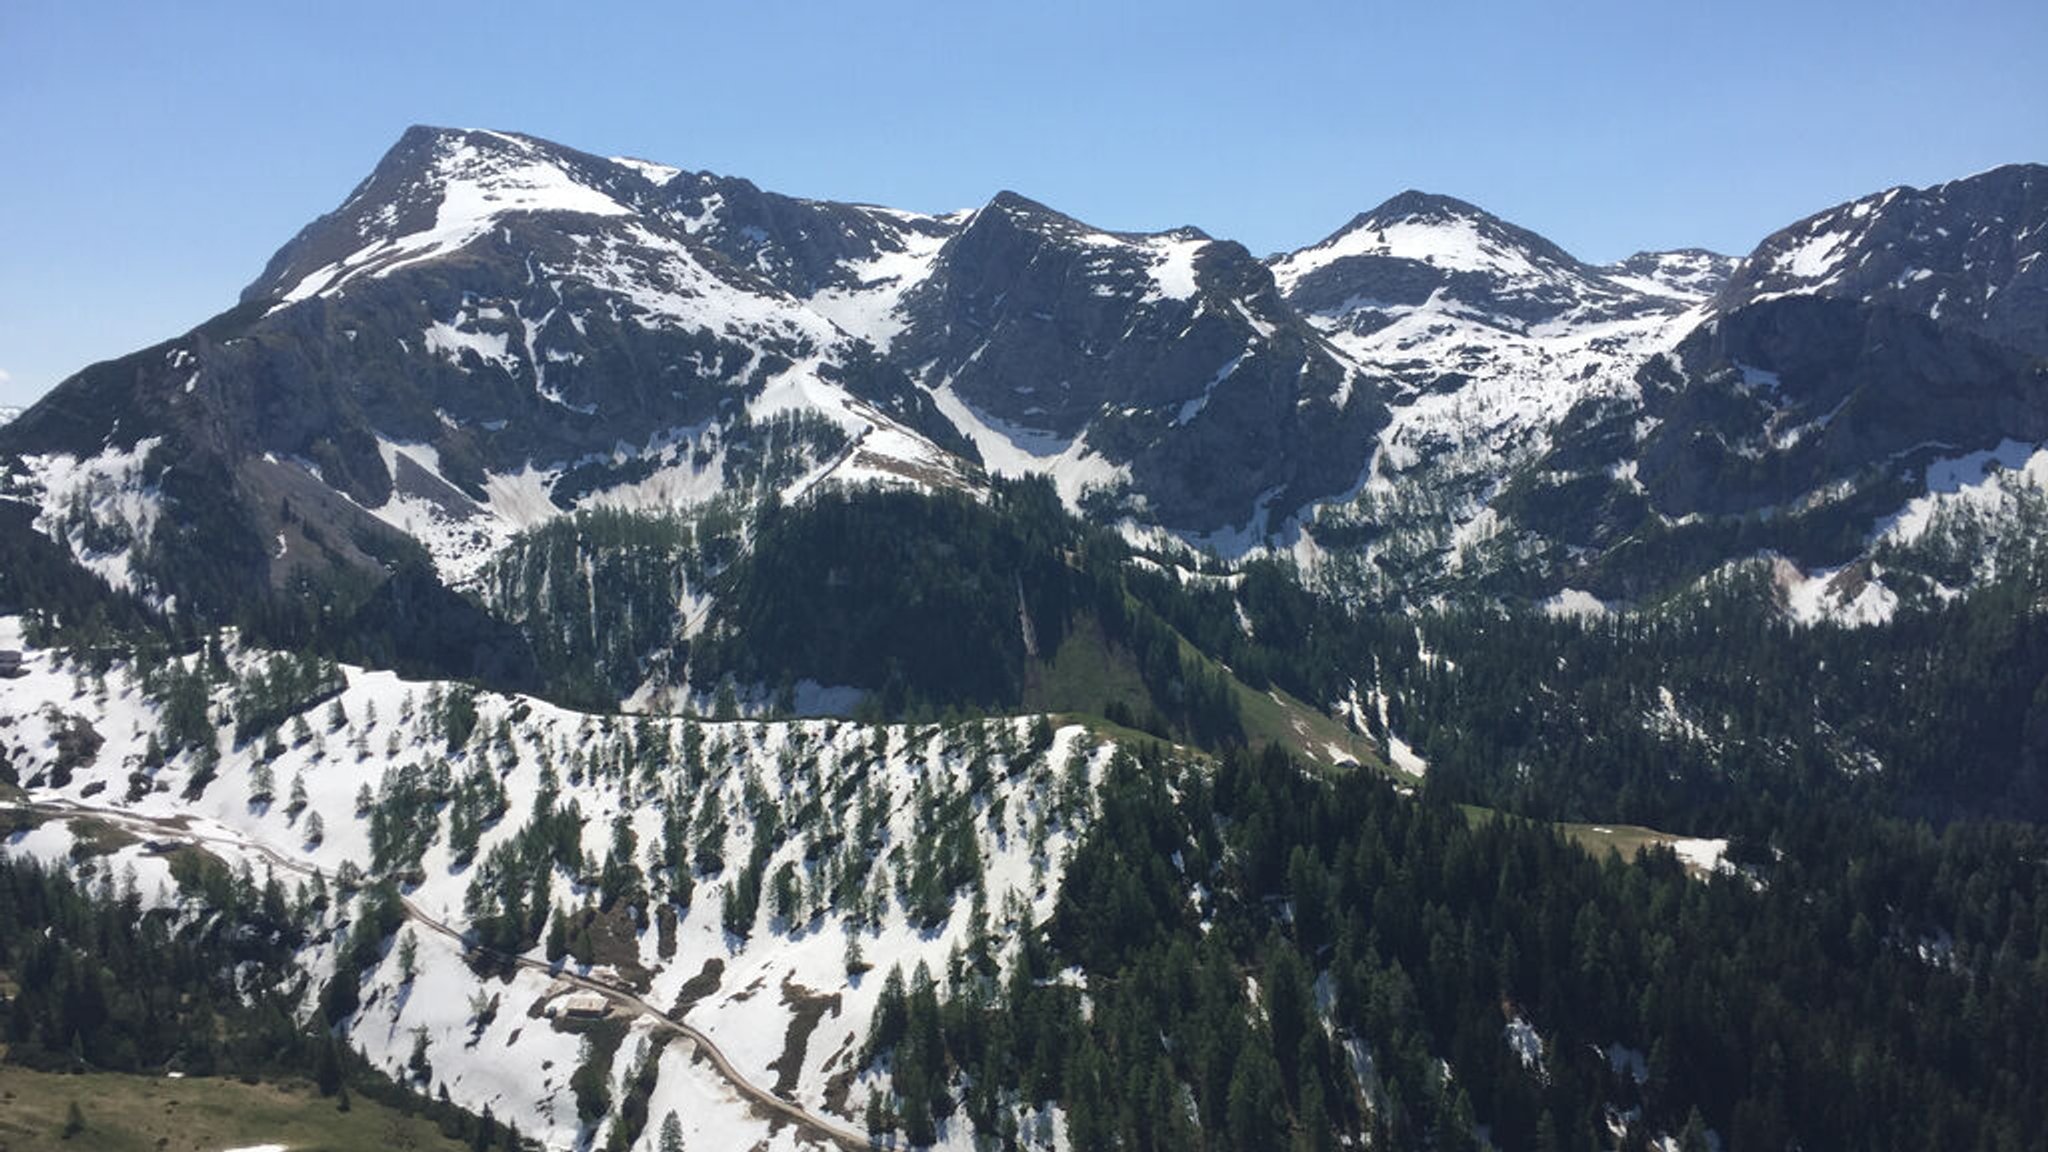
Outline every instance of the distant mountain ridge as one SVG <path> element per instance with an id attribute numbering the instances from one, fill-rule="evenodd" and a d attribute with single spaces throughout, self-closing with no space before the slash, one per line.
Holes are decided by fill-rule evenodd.
<path id="1" fill-rule="evenodd" d="M 513 536 L 576 509 L 672 512 L 795 497 L 839 483 L 975 488 L 988 473 L 1048 475 L 1071 508 L 1236 555 L 1264 547 L 1292 552 L 1315 580 L 1349 598 L 1400 600 L 1458 590 L 1541 598 L 1588 582 L 1623 600 L 1753 554 L 1732 536 L 1637 572 L 1625 546 L 1648 528 L 1752 516 L 1858 475 L 1922 439 L 1963 451 L 2048 438 L 2029 385 L 2042 348 L 2041 168 L 2022 165 L 1923 190 L 1894 190 L 1821 213 L 1769 238 L 1745 261 L 1691 249 L 1590 266 L 1538 235 L 1452 197 L 1405 191 L 1309 247 L 1263 260 L 1198 230 L 1109 234 L 1009 191 L 972 211 L 935 215 L 782 196 L 741 179 L 586 153 L 518 134 L 413 127 L 339 206 L 283 245 L 233 308 L 179 339 L 81 372 L 0 432 L 7 491 L 37 504 L 41 529 L 111 580 L 189 611 L 223 612 L 249 593 L 341 578 L 363 581 L 417 560 L 447 585 L 472 581 Z M 1871 520 L 1925 489 L 1861 485 Z M 1855 555 L 1856 550 L 1791 551 L 1803 566 Z"/>

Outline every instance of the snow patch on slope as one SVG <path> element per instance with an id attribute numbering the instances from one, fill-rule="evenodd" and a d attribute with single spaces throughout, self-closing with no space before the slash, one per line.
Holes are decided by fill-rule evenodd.
<path id="1" fill-rule="evenodd" d="M 1711 873 L 1729 868 L 1724 859 L 1728 844 L 1726 838 L 1704 839 L 1677 839 L 1669 845 L 1683 862 L 1696 871 L 1702 873 Z"/>
<path id="2" fill-rule="evenodd" d="M 476 504 L 447 481 L 441 471 L 438 451 L 430 445 L 379 440 L 378 449 L 388 471 L 397 479 L 390 497 L 379 507 L 368 509 L 369 513 L 419 542 L 433 559 L 438 573 L 451 584 L 459 586 L 474 578 L 520 527 L 528 526 L 499 515 L 492 508 Z M 433 494 L 410 489 L 404 480 L 414 468 L 440 484 Z"/>
<path id="3" fill-rule="evenodd" d="M 135 550 L 146 545 L 162 512 L 161 494 L 154 484 L 145 482 L 144 469 L 149 456 L 162 440 L 151 436 L 124 450 L 109 445 L 95 456 L 82 459 L 65 453 L 23 458 L 32 486 L 40 492 L 40 511 L 35 528 L 67 549 L 79 563 L 116 589 L 139 591 L 131 562 Z"/>
<path id="4" fill-rule="evenodd" d="M 610 157 L 611 162 L 634 171 L 658 186 L 666 184 L 682 173 L 681 169 L 672 166 L 631 157 Z"/>
<path id="5" fill-rule="evenodd" d="M 2035 445 L 2007 439 L 1992 449 L 1935 460 L 1926 467 L 1924 476 L 1927 492 L 1912 499 L 1896 513 L 1879 524 L 1874 536 L 1877 541 L 1910 545 L 1922 539 L 1940 518 L 1961 512 L 1995 519 L 2008 512 L 2021 494 L 2048 492 L 2048 445 Z"/>
<path id="6" fill-rule="evenodd" d="M 509 351 L 509 336 L 505 333 L 487 333 L 462 330 L 463 317 L 459 314 L 454 323 L 436 321 L 423 332 L 424 346 L 431 352 L 461 367 L 463 352 L 471 353 L 487 364 L 493 364 L 508 372 L 516 371 L 517 363 Z"/>
<path id="7" fill-rule="evenodd" d="M 805 304 L 850 335 L 863 339 L 880 351 L 886 351 L 908 322 L 899 309 L 904 296 L 928 277 L 947 236 L 908 228 L 899 233 L 904 246 L 900 251 L 880 253 L 872 259 L 844 265 L 855 286 L 826 288 L 810 297 Z"/>
<path id="8" fill-rule="evenodd" d="M 950 380 L 930 393 L 940 412 L 974 443 L 990 472 L 1001 476 L 1046 475 L 1051 478 L 1063 501 L 1072 507 L 1088 489 L 1099 487 L 1116 487 L 1129 481 L 1129 466 L 1112 463 L 1089 447 L 1085 435 L 1070 438 L 1014 425 L 973 408 L 953 390 Z"/>
<path id="9" fill-rule="evenodd" d="M 639 223 L 632 221 L 576 237 L 577 255 L 564 271 L 630 306 L 639 324 L 688 330 L 711 330 L 751 344 L 767 340 L 804 341 L 820 347 L 837 343 L 838 332 L 826 318 L 785 295 L 753 285 L 736 285 L 708 268 L 686 244 L 656 232 Z"/>
<path id="10" fill-rule="evenodd" d="M 1898 609 L 1899 597 L 1881 582 L 1882 571 L 1877 565 L 1854 565 L 1804 573 L 1783 557 L 1773 559 L 1773 578 L 1789 617 L 1799 623 L 1809 625 L 1825 622 L 1854 627 L 1888 623 Z"/>
<path id="11" fill-rule="evenodd" d="M 776 377 L 748 407 L 749 415 L 757 421 L 789 410 L 819 414 L 839 425 L 853 441 L 847 449 L 786 487 L 781 494 L 785 502 L 794 501 L 827 480 L 839 484 L 876 484 L 924 488 L 965 484 L 957 458 L 820 376 L 821 359 L 799 363 Z"/>
<path id="12" fill-rule="evenodd" d="M 1778 255 L 1773 264 L 1774 271 L 1813 281 L 1820 281 L 1835 270 L 1846 253 L 1845 247 L 1851 238 L 1850 231 L 1841 230 L 1820 232 L 1807 238 Z"/>
<path id="13" fill-rule="evenodd" d="M 1565 588 L 1538 604 L 1540 609 L 1548 617 L 1586 620 L 1604 618 L 1610 611 L 1608 605 L 1591 593 L 1580 589 Z"/>
<path id="14" fill-rule="evenodd" d="M 1184 233 L 1168 233 L 1144 238 L 1143 245 L 1152 256 L 1148 270 L 1153 285 L 1144 298 L 1148 301 L 1166 299 L 1183 301 L 1193 298 L 1198 290 L 1195 262 L 1199 253 L 1211 243 L 1208 238 Z"/>

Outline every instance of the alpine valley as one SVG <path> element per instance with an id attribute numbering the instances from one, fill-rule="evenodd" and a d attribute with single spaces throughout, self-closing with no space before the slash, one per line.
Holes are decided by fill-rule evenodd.
<path id="1" fill-rule="evenodd" d="M 0 1146 L 169 1147 L 164 1117 L 116 1101 L 166 1089 L 271 1091 L 217 1146 L 366 1147 L 443 1139 L 449 1148 L 1889 1149 L 2038 1147 L 2048 1106 L 2048 170 L 2023 164 L 1826 208 L 1736 257 L 1685 249 L 1595 266 L 1462 200 L 1405 191 L 1304 249 L 1264 257 L 1195 229 L 1108 233 L 1010 191 L 950 216 L 795 198 L 730 177 L 589 154 L 520 134 L 413 127 L 338 208 L 291 237 L 232 306 L 182 337 L 85 369 L 0 425 L 0 1084 L 9 1099 L 72 1100 L 61 1129 L 0 1107 Z"/>

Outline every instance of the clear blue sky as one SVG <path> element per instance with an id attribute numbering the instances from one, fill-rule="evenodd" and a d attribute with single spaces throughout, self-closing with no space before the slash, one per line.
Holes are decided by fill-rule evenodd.
<path id="1" fill-rule="evenodd" d="M 1740 254 L 1776 227 L 1845 199 L 1897 183 L 1928 184 L 2015 160 L 2048 161 L 2048 3 L 2038 0 L 1517 3 L 1163 3 L 688 2 L 640 5 L 485 3 L 90 3 L 6 0 L 0 21 L 0 403 L 25 403 L 85 364 L 171 337 L 225 306 L 299 226 L 337 204 L 411 122 L 521 130 L 589 150 L 744 176 L 777 191 L 938 211 L 973 206 L 1010 187 L 1105 228 L 1156 229 L 1191 223 L 1262 253 L 1305 245 L 1408 186 L 1462 196 L 1598 262 L 1642 249 L 1700 245 Z"/>

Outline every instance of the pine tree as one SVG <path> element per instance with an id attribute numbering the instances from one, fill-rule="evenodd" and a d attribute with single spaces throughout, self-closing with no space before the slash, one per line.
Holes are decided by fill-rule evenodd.
<path id="1" fill-rule="evenodd" d="M 343 1075 L 337 1040 L 329 1033 L 316 1047 L 315 1058 L 315 1083 L 323 1097 L 334 1095 L 343 1086 Z"/>
<path id="2" fill-rule="evenodd" d="M 582 1051 L 577 1069 L 572 1074 L 570 1084 L 575 1101 L 579 1120 L 585 1124 L 594 1124 L 605 1116 L 611 1105 L 611 1097 L 608 1074 L 611 1061 L 609 1052 L 601 1048 L 586 1036 L 582 1044 Z"/>
<path id="3" fill-rule="evenodd" d="M 1679 1138 L 1678 1145 L 1680 1152 L 1711 1152 L 1712 1146 L 1707 1135 L 1707 1128 L 1703 1117 L 1696 1105 L 1690 1111 Z"/>
<path id="4" fill-rule="evenodd" d="M 872 1145 L 886 1146 L 897 1129 L 896 1121 L 883 1099 L 883 1094 L 879 1089 L 869 1094 L 864 1111 L 864 1124 Z"/>
<path id="5" fill-rule="evenodd" d="M 545 955 L 550 963 L 559 963 L 568 953 L 568 928 L 566 919 L 560 910 L 556 909 L 551 917 L 545 941 Z"/>
<path id="6" fill-rule="evenodd" d="M 407 1064 L 408 1070 L 415 1079 L 424 1084 L 431 1079 L 431 1065 L 428 1057 L 429 1033 L 425 1025 L 420 1025 L 413 1030 L 414 1043 Z M 445 1084 L 443 1090 L 445 1094 Z"/>
<path id="7" fill-rule="evenodd" d="M 872 1019 L 867 1051 L 871 1058 L 894 1048 L 902 1040 L 908 1029 L 908 1015 L 904 976 L 900 965 L 893 965 L 885 978 Z"/>

